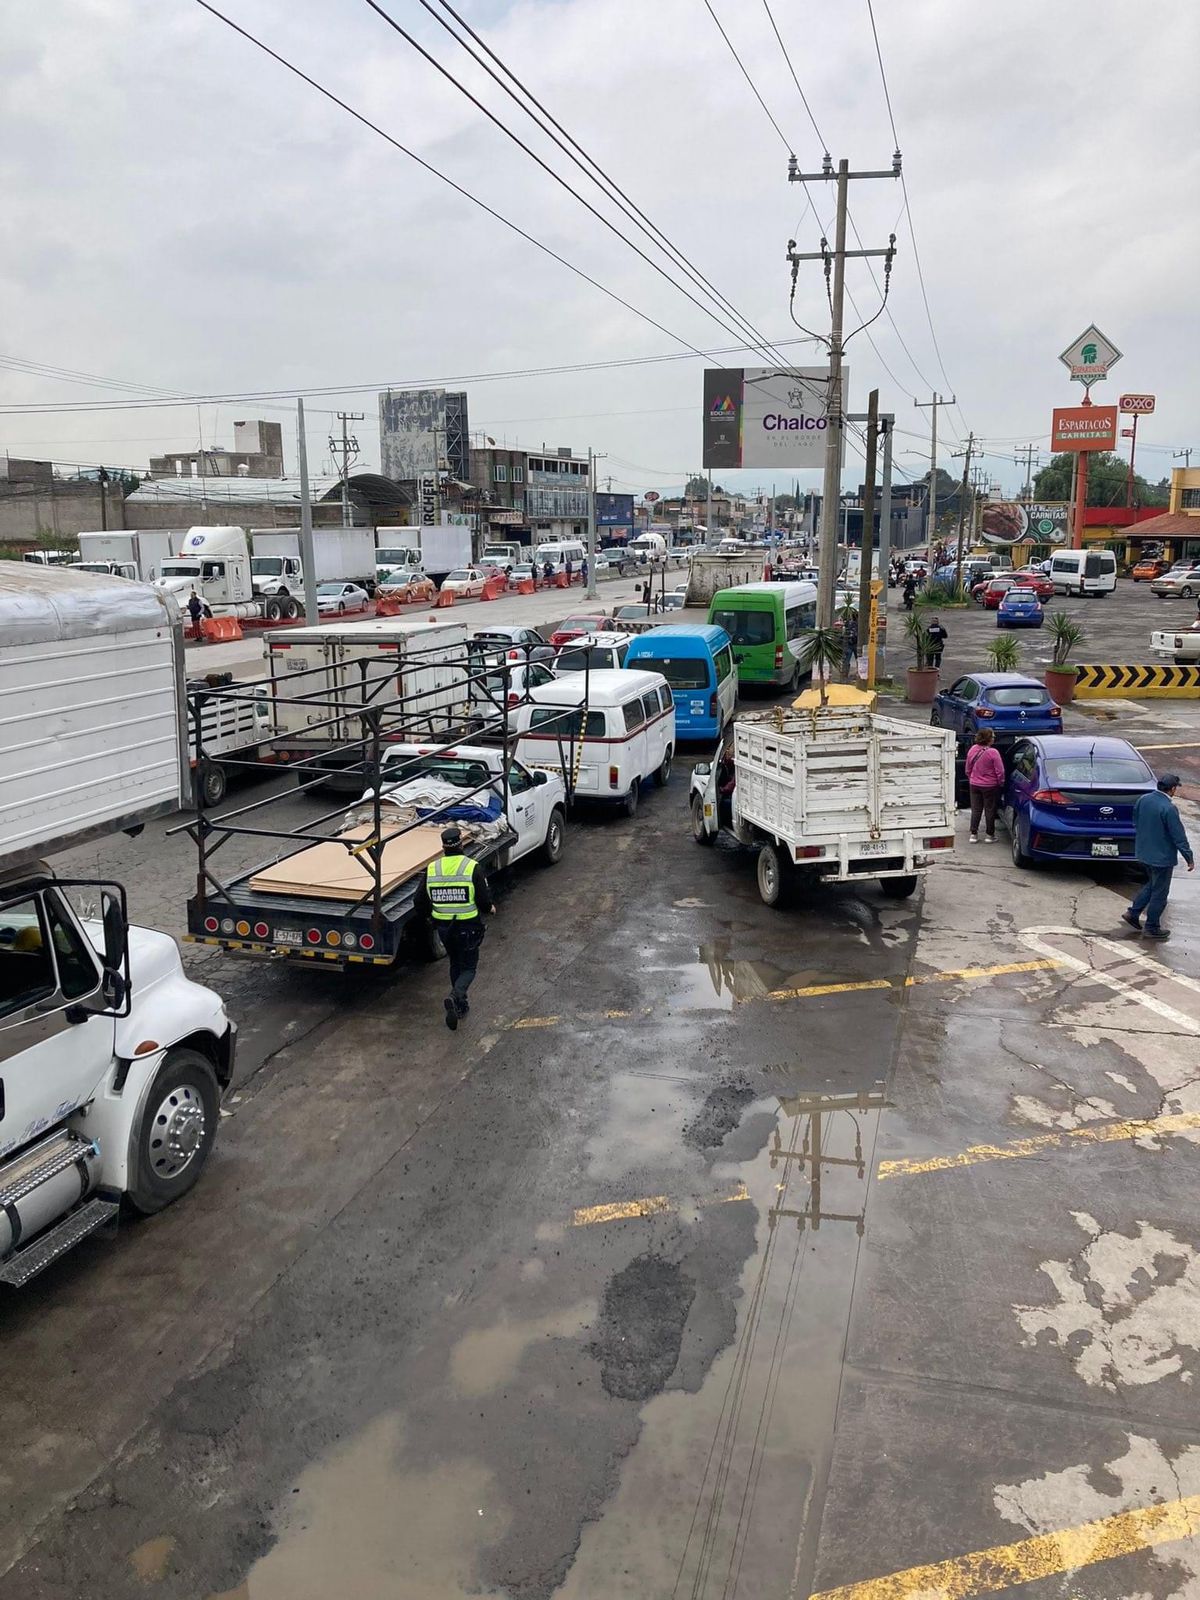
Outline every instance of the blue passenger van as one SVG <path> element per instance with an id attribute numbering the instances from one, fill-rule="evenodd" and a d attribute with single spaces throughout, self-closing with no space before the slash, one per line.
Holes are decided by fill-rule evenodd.
<path id="1" fill-rule="evenodd" d="M 625 658 L 625 667 L 659 672 L 671 689 L 674 702 L 677 738 L 714 740 L 734 715 L 738 689 L 738 676 L 729 636 L 723 628 L 705 623 L 662 624 L 634 637 Z"/>

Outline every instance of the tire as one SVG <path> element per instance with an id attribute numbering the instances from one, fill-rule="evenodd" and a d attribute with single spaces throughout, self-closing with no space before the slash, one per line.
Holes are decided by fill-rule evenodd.
<path id="1" fill-rule="evenodd" d="M 897 877 L 887 878 L 879 880 L 881 890 L 885 897 L 893 899 L 902 899 L 907 898 L 915 892 L 918 884 L 918 878 L 915 874 Z"/>
<path id="2" fill-rule="evenodd" d="M 217 806 L 223 801 L 227 788 L 227 776 L 222 764 L 208 760 L 196 771 L 196 785 L 202 795 L 204 805 L 209 808 Z"/>
<path id="3" fill-rule="evenodd" d="M 1014 810 L 1010 809 L 1009 820 L 1011 855 L 1013 863 L 1016 867 L 1024 869 L 1032 868 L 1035 864 L 1034 859 L 1024 851 L 1021 845 L 1019 820 Z"/>
<path id="4" fill-rule="evenodd" d="M 787 901 L 790 884 L 790 862 L 786 863 L 782 854 L 775 844 L 768 842 L 761 847 L 756 861 L 756 875 L 759 892 L 763 903 L 771 907 L 779 907 Z"/>
<path id="5" fill-rule="evenodd" d="M 715 840 L 715 835 L 708 832 L 705 823 L 703 803 L 702 797 L 698 795 L 693 795 L 690 801 L 689 812 L 692 836 L 695 843 L 704 846 L 711 846 Z"/>
<path id="6" fill-rule="evenodd" d="M 635 816 L 637 811 L 640 797 L 640 780 L 635 779 L 621 803 L 621 808 L 625 816 L 631 818 Z"/>
<path id="7" fill-rule="evenodd" d="M 337 609 L 337 614 L 342 617 L 345 613 L 346 608 L 344 602 L 339 601 Z"/>
<path id="8" fill-rule="evenodd" d="M 940 728 L 944 726 L 940 709 L 935 707 L 931 710 L 930 717 L 930 726 Z"/>
<path id="9" fill-rule="evenodd" d="M 673 758 L 673 750 L 668 746 L 661 764 L 654 774 L 654 781 L 658 787 L 665 788 L 670 780 Z"/>
<path id="10" fill-rule="evenodd" d="M 300 616 L 301 610 L 300 602 L 294 597 L 290 597 L 287 603 L 286 610 L 286 615 L 289 620 L 295 620 Z"/>
<path id="11" fill-rule="evenodd" d="M 1193 588 L 1189 585 L 1182 588 L 1179 592 L 1181 598 L 1188 599 L 1194 598 L 1195 592 Z"/>
<path id="12" fill-rule="evenodd" d="M 283 618 L 283 607 L 278 600 L 271 599 L 263 607 L 263 616 L 270 622 L 281 622 Z"/>
<path id="13" fill-rule="evenodd" d="M 547 828 L 546 835 L 540 850 L 540 860 L 544 866 L 553 866 L 561 859 L 565 843 L 565 821 L 562 810 L 557 807 L 552 811 Z"/>
<path id="14" fill-rule="evenodd" d="M 211 1062 L 197 1050 L 182 1048 L 169 1051 L 150 1088 L 135 1139 L 135 1172 L 126 1198 L 132 1210 L 146 1216 L 156 1214 L 191 1189 L 198 1179 L 212 1147 L 219 1116 L 219 1090 Z"/>

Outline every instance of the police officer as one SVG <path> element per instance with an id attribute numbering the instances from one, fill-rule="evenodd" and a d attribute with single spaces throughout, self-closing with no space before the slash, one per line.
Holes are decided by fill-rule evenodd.
<path id="1" fill-rule="evenodd" d="M 444 1002 L 446 1024 L 453 1032 L 469 1010 L 467 991 L 476 974 L 485 930 L 481 913 L 495 913 L 496 906 L 486 875 L 475 859 L 462 853 L 462 833 L 456 825 L 449 825 L 441 834 L 443 855 L 428 865 L 419 908 L 429 913 L 448 953 L 451 992 Z"/>

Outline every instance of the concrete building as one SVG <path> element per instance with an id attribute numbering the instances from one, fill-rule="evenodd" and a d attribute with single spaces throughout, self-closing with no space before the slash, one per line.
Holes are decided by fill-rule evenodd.
<path id="1" fill-rule="evenodd" d="M 131 529 L 185 527 L 196 525 L 237 525 L 259 528 L 298 528 L 300 521 L 300 482 L 298 477 L 261 478 L 237 477 L 216 479 L 195 477 L 155 479 L 144 483 L 124 501 L 124 526 Z M 395 525 L 408 521 L 413 498 L 407 489 L 375 473 L 351 473 L 349 480 L 351 516 L 355 526 Z M 339 526 L 342 520 L 340 477 L 309 475 L 313 522 L 316 527 Z M 92 529 L 100 525 L 94 520 L 83 525 Z"/>
<path id="2" fill-rule="evenodd" d="M 150 459 L 150 474 L 157 479 L 175 477 L 229 478 L 233 477 L 279 479 L 284 475 L 282 425 L 276 421 L 234 421 L 234 441 L 232 449 L 216 446 L 191 452 L 181 451 Z"/>
<path id="3" fill-rule="evenodd" d="M 527 485 L 525 493 L 525 509 L 535 545 L 559 539 L 587 538 L 589 485 L 587 457 L 574 457 L 569 447 L 560 447 L 549 453 L 544 446 L 541 452 L 530 451 L 527 456 Z"/>
<path id="4" fill-rule="evenodd" d="M 524 542 L 529 542 L 526 512 L 526 492 L 528 468 L 527 453 L 522 450 L 489 445 L 470 448 L 470 479 L 475 492 L 484 533 L 500 537 L 515 537 L 524 534 Z"/>
<path id="5" fill-rule="evenodd" d="M 0 545 L 16 552 L 41 546 L 71 547 L 78 532 L 106 527 L 123 528 L 123 489 L 119 483 L 99 481 L 99 477 L 56 477 L 52 462 L 0 456 Z"/>

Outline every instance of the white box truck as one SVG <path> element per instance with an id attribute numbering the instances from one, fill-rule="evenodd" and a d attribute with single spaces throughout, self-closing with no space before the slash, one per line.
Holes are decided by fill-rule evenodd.
<path id="1" fill-rule="evenodd" d="M 128 923 L 124 890 L 118 883 L 57 877 L 47 857 L 120 830 L 134 833 L 184 802 L 188 781 L 182 746 L 183 671 L 181 618 L 169 600 L 149 586 L 69 570 L 1 563 L 0 573 L 0 1283 L 17 1288 L 126 1208 L 152 1214 L 186 1193 L 198 1179 L 216 1135 L 221 1091 L 233 1078 L 236 1032 L 218 995 L 186 979 L 174 939 Z"/>
<path id="2" fill-rule="evenodd" d="M 152 582 L 158 577 L 161 564 L 172 556 L 183 536 L 182 530 L 157 529 L 153 530 L 81 532 L 79 536 L 80 558 L 70 563 L 72 568 L 100 575 L 119 576 L 143 582 Z"/>
<path id="3" fill-rule="evenodd" d="M 757 851 L 757 880 L 761 898 L 768 905 L 782 904 L 803 882 L 846 882 L 877 878 L 885 895 L 901 899 L 916 890 L 919 874 L 941 855 L 953 849 L 955 840 L 954 733 L 880 715 L 872 709 L 873 696 L 842 690 L 852 703 L 763 712 L 740 718 L 712 761 L 693 768 L 690 797 L 691 828 L 697 844 L 710 844 L 721 831 Z M 819 697 L 812 689 L 800 701 Z"/>
<path id="4" fill-rule="evenodd" d="M 298 531 L 251 529 L 249 534 L 251 579 L 254 595 L 303 598 L 304 575 Z M 372 593 L 376 580 L 376 560 L 374 536 L 371 528 L 314 528 L 313 541 L 317 582 L 346 581 L 359 583 Z"/>
<path id="5" fill-rule="evenodd" d="M 318 766 L 329 787 L 360 794 L 364 786 L 361 748 L 346 748 L 364 740 L 370 714 L 379 713 L 385 721 L 385 736 L 397 742 L 465 726 L 471 713 L 469 675 L 466 669 L 468 631 L 465 625 L 396 618 L 379 618 L 357 622 L 295 627 L 267 636 L 266 649 L 276 729 L 275 755 L 278 762 L 307 762 L 310 778 Z M 397 708 L 403 702 L 402 727 Z"/>

